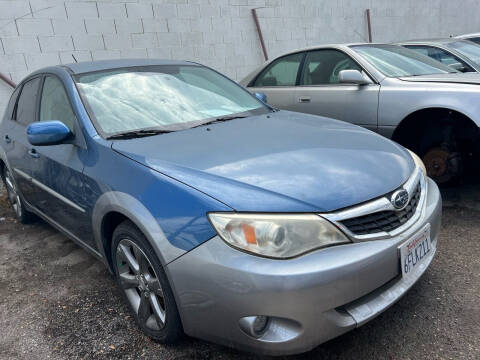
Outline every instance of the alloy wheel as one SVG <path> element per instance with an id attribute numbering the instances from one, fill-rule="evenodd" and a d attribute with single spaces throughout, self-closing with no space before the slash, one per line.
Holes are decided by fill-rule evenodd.
<path id="1" fill-rule="evenodd" d="M 16 186 L 11 176 L 11 172 L 7 169 L 5 172 L 5 180 L 8 197 L 14 211 L 17 217 L 20 218 L 22 217 L 22 206 L 20 197 L 16 189 Z"/>
<path id="2" fill-rule="evenodd" d="M 164 298 L 163 290 L 158 277 L 153 268 L 150 261 L 144 252 L 135 243 L 128 239 L 122 239 L 117 246 L 116 263 L 120 284 L 131 306 L 137 315 L 139 323 L 143 326 L 151 330 L 157 331 L 161 329 L 165 326 L 166 316 L 166 304 Z"/>

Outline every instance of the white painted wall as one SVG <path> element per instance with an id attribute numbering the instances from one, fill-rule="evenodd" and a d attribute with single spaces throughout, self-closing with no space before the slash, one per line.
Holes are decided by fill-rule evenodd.
<path id="1" fill-rule="evenodd" d="M 79 61 L 115 58 L 149 57 L 194 60 L 213 67 L 235 79 L 240 79 L 264 61 L 251 13 L 252 8 L 256 7 L 270 58 L 289 50 L 319 43 L 367 41 L 365 9 L 370 7 L 374 41 L 390 41 L 423 37 L 436 37 L 469 32 L 480 31 L 480 1 L 476 0 L 155 0 L 84 1 L 70 0 L 0 0 L 0 71 L 16 82 L 35 69 L 49 65 L 72 62 L 72 53 Z M 0 112 L 4 107 L 10 90 L 0 84 Z"/>

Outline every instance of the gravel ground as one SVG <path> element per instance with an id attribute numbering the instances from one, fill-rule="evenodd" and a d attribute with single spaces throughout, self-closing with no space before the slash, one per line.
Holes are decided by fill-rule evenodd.
<path id="1" fill-rule="evenodd" d="M 258 357 L 190 338 L 174 346 L 163 346 L 149 340 L 138 331 L 110 275 L 101 263 L 48 225 L 40 221 L 33 225 L 23 226 L 15 221 L 4 194 L 0 198 L 0 359 L 148 358 L 163 359 L 254 359 Z M 290 359 L 326 358 L 385 359 L 480 359 L 480 188 L 475 185 L 465 185 L 459 188 L 444 190 L 444 219 L 437 255 L 428 271 L 414 287 L 395 305 L 379 317 L 362 327 L 324 344 L 310 352 Z"/>

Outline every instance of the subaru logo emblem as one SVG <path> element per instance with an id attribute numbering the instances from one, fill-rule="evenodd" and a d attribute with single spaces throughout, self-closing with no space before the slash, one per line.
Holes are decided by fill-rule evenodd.
<path id="1" fill-rule="evenodd" d="M 409 201 L 409 196 L 408 192 L 404 189 L 400 189 L 400 190 L 395 191 L 392 195 L 390 200 L 395 209 L 400 210 L 404 209 L 407 205 Z"/>

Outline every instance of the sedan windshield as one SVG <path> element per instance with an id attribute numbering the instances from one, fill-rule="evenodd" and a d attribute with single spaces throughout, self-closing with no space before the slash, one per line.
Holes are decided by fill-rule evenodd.
<path id="1" fill-rule="evenodd" d="M 480 46 L 476 44 L 465 41 L 457 41 L 446 44 L 447 46 L 448 47 L 457 51 L 465 56 L 475 63 L 480 65 Z"/>
<path id="2" fill-rule="evenodd" d="M 351 47 L 355 51 L 362 56 L 387 77 L 393 77 L 414 76 L 458 72 L 451 68 L 436 61 L 428 57 L 406 48 L 394 45 L 356 45 Z"/>
<path id="3" fill-rule="evenodd" d="M 149 129 L 173 131 L 189 128 L 220 118 L 230 117 L 234 114 L 242 117 L 269 112 L 269 108 L 237 84 L 216 72 L 205 67 L 194 65 L 159 65 L 157 66 L 135 67 L 102 71 L 77 75 L 75 79 L 83 100 L 91 117 L 104 136 Z M 143 131 L 143 134 L 155 133 Z"/>

